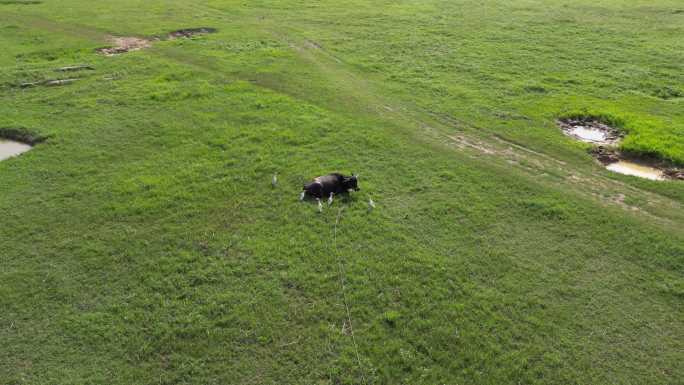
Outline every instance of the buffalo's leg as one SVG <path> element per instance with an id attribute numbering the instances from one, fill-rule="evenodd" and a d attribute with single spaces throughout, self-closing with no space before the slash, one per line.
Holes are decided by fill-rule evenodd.
<path id="1" fill-rule="evenodd" d="M 316 198 L 318 206 L 318 211 L 321 212 L 322 212 L 323 208 L 320 198 Z"/>
<path id="2" fill-rule="evenodd" d="M 334 198 L 334 192 L 331 192 L 328 199 L 328 204 L 329 206 L 332 205 Z"/>
<path id="3" fill-rule="evenodd" d="M 300 195 L 300 201 L 303 201 L 306 195 L 306 190 L 303 190 Z"/>

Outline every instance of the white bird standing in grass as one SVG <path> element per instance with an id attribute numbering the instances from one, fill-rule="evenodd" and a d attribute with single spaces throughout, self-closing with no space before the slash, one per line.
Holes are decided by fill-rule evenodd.
<path id="1" fill-rule="evenodd" d="M 318 207 L 318 211 L 321 212 L 323 211 L 323 207 L 320 199 L 318 197 L 317 199 Z"/>
<path id="2" fill-rule="evenodd" d="M 376 208 L 374 201 L 369 196 L 368 206 L 368 210 L 371 211 Z"/>
<path id="3" fill-rule="evenodd" d="M 272 178 L 272 187 L 275 188 L 278 182 L 277 173 L 278 172 L 274 173 L 274 174 Z"/>

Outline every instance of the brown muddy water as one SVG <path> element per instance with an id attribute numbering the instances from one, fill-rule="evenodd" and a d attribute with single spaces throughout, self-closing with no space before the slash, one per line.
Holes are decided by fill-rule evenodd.
<path id="1" fill-rule="evenodd" d="M 30 145 L 10 140 L 0 139 L 0 161 L 5 160 L 10 158 L 21 154 L 28 151 L 32 148 Z"/>
<path id="2" fill-rule="evenodd" d="M 663 171 L 657 168 L 644 164 L 636 163 L 632 161 L 620 160 L 619 161 L 605 165 L 606 169 L 621 174 L 635 176 L 658 181 L 667 179 Z"/>

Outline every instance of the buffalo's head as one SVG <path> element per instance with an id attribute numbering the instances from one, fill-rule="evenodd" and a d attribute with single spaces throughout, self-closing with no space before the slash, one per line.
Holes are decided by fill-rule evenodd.
<path id="1" fill-rule="evenodd" d="M 358 176 L 354 175 L 350 176 L 352 177 L 345 177 L 343 181 L 343 185 L 344 189 L 348 191 L 350 190 L 359 191 L 360 189 L 358 186 Z"/>

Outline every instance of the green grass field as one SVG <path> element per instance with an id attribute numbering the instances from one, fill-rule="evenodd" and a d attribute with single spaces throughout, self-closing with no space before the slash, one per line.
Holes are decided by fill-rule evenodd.
<path id="1" fill-rule="evenodd" d="M 398 0 L 253 0 L 0 1 L 0 132 L 19 132 L 46 139 L 29 152 L 0 163 L 0 384 L 682 384 L 684 369 L 684 183 L 676 181 L 657 182 L 611 173 L 592 160 L 587 147 L 564 136 L 554 122 L 560 116 L 577 113 L 609 116 L 620 121 L 627 134 L 622 150 L 684 164 L 684 6 L 680 0 Z M 303 182 L 331 171 L 360 173 L 360 191 L 317 213 L 316 204 L 297 201 Z M 218 32 L 186 39 L 154 41 L 151 48 L 110 57 L 95 53 L 113 36 L 162 37 L 173 30 L 212 26 Z M 77 78 L 69 85 L 21 87 L 24 83 Z M 58 67 L 87 64 L 94 69 L 59 73 Z M 277 171 L 280 183 L 272 189 L 271 176 Z M 367 199 L 377 202 L 369 213 Z"/>

